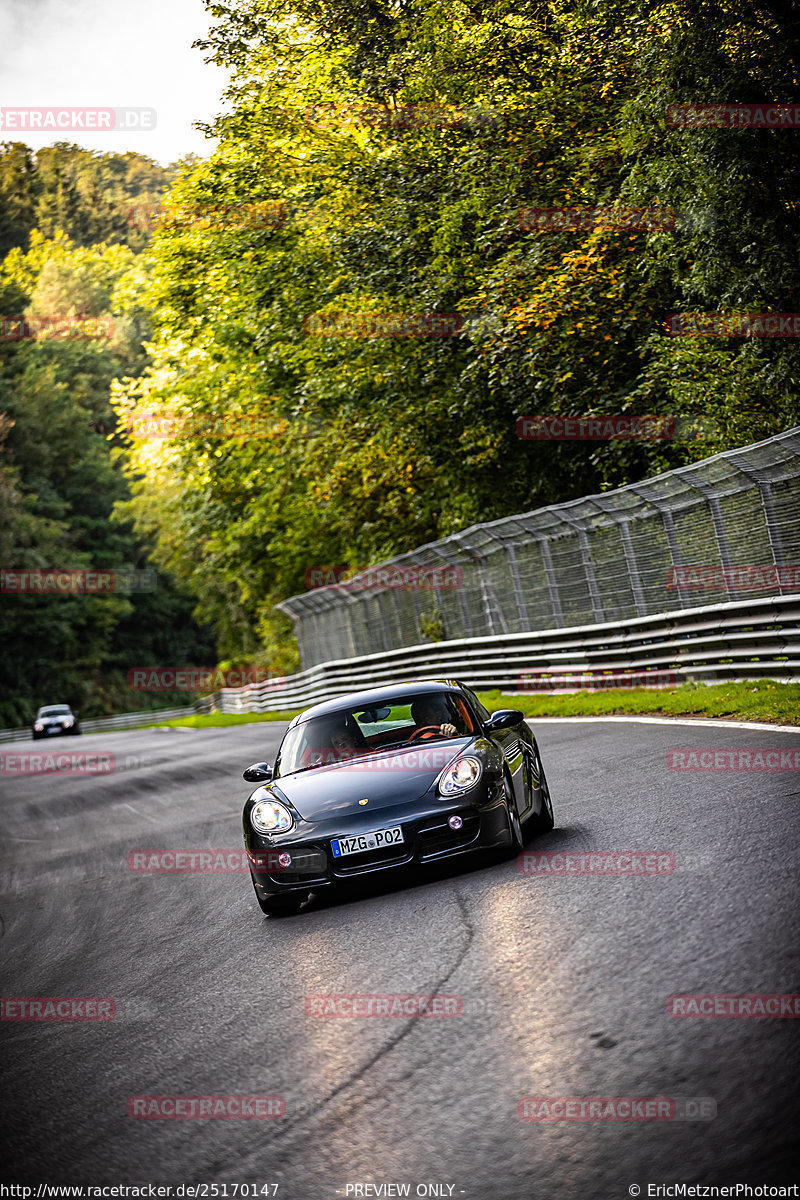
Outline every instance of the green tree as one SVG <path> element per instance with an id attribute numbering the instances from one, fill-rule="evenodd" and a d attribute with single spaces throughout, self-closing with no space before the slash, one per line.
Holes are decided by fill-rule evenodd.
<path id="1" fill-rule="evenodd" d="M 110 521 L 113 505 L 127 496 L 127 483 L 109 453 L 117 422 L 109 401 L 111 380 L 123 369 L 143 362 L 137 324 L 142 315 L 140 267 L 131 249 L 118 245 L 77 248 L 62 234 L 50 242 L 34 231 L 30 251 L 12 250 L 0 268 L 0 301 L 6 312 L 25 313 L 38 336 L 10 341 L 8 324 L 0 348 L 0 502 L 3 517 L 0 544 L 3 568 L 149 568 L 146 543 L 128 525 Z M 209 664 L 214 658 L 213 644 L 191 617 L 194 601 L 162 575 L 157 592 L 99 595 L 3 594 L 0 610 L 0 725 L 28 722 L 39 704 L 64 700 L 76 706 L 85 716 L 164 703 L 165 696 L 143 697 L 126 687 L 127 671 L 136 666 Z M 63 337 L 64 327 L 36 325 L 37 317 L 98 318 L 90 332 L 113 329 L 113 337 Z"/>
<path id="2" fill-rule="evenodd" d="M 729 0 L 672 0 L 644 9 L 629 0 L 439 5 L 435 0 L 238 2 L 213 4 L 216 24 L 204 47 L 234 74 L 231 113 L 218 121 L 219 150 L 174 185 L 165 204 L 176 214 L 153 238 L 153 366 L 142 378 L 121 383 L 114 403 L 129 422 L 156 412 L 178 431 L 154 447 L 151 437 L 133 435 L 127 457 L 134 497 L 119 509 L 157 542 L 156 555 L 195 593 L 227 652 L 265 642 L 268 654 L 282 654 L 286 628 L 272 614 L 273 602 L 304 586 L 304 572 L 315 563 L 346 562 L 357 567 L 478 521 L 613 487 L 774 432 L 797 421 L 800 361 L 793 341 L 670 339 L 664 329 L 669 312 L 791 308 L 800 283 L 793 133 L 672 129 L 665 120 L 671 103 L 798 99 L 796 14 L 776 0 L 741 8 Z M 514 426 L 521 415 L 653 413 L 702 423 L 709 435 L 696 441 L 542 445 L 519 440 Z M 306 317 L 336 313 L 461 313 L 465 328 L 458 338 L 310 337 Z M 548 233 L 524 228 L 521 208 L 656 206 L 676 212 L 675 229 L 590 228 Z M 248 439 L 209 433 L 216 418 L 258 414 L 270 435 Z M 242 205 L 280 207 L 286 218 L 258 227 L 235 217 Z M 228 212 L 226 219 L 185 220 L 185 212 Z"/>
<path id="3" fill-rule="evenodd" d="M 137 220 L 136 213 L 156 214 L 163 194 L 182 171 L 190 168 L 194 158 L 165 168 L 140 154 L 104 154 L 61 142 L 34 152 L 22 143 L 0 143 L 0 259 L 15 247 L 28 249 L 30 233 L 36 228 L 48 239 L 55 238 L 59 230 L 64 231 L 75 245 L 86 246 L 101 242 L 126 243 L 138 252 L 150 241 L 152 220 Z"/>

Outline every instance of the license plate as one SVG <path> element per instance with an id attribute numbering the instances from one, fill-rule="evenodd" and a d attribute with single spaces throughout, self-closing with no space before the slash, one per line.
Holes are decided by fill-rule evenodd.
<path id="1" fill-rule="evenodd" d="M 383 830 L 332 840 L 331 844 L 334 857 L 341 857 L 352 854 L 382 848 L 390 845 L 403 843 L 404 839 L 402 827 L 396 827 L 389 829 Z"/>

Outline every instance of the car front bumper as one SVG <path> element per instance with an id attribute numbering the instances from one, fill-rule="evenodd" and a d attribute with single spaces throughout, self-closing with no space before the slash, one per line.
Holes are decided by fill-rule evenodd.
<path id="1" fill-rule="evenodd" d="M 323 838 L 313 836 L 271 840 L 254 835 L 245 839 L 251 873 L 256 888 L 264 897 L 319 890 L 369 876 L 419 868 L 452 857 L 509 845 L 510 838 L 506 806 L 499 797 L 482 805 L 455 804 L 405 818 L 395 816 L 385 809 L 370 823 L 370 829 L 402 826 L 404 843 L 336 858 L 332 852 L 330 835 Z M 366 832 L 363 818 L 351 827 L 338 828 L 334 836 L 339 837 Z M 278 866 L 277 856 L 282 853 L 291 856 L 291 864 Z M 452 829 L 448 823 L 451 816 L 461 817 L 461 829 Z"/>

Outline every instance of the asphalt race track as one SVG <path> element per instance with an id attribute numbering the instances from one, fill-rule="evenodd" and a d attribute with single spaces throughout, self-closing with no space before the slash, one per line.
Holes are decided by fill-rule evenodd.
<path id="1" fill-rule="evenodd" d="M 406 886 L 364 888 L 343 899 L 315 898 L 298 916 L 266 919 L 258 909 L 247 873 L 139 873 L 128 868 L 129 852 L 163 848 L 241 850 L 242 768 L 273 755 L 284 726 L 265 724 L 199 732 L 143 731 L 1 745 L 3 997 L 113 997 L 117 1015 L 107 1021 L 4 1021 L 4 1181 L 22 1184 L 278 1184 L 279 1200 L 314 1200 L 404 1194 L 380 1185 L 410 1185 L 407 1194 L 506 1200 L 621 1198 L 653 1184 L 797 1184 L 799 1021 L 780 1017 L 676 1017 L 667 1014 L 667 997 L 677 994 L 800 994 L 797 867 L 800 772 L 788 770 L 671 771 L 666 758 L 672 748 L 799 749 L 800 733 L 699 723 L 585 722 L 534 722 L 554 800 L 557 829 L 528 845 L 529 852 L 650 851 L 675 855 L 674 872 L 660 875 L 524 874 L 515 859 L 480 860 L 467 869 L 442 869 Z M 272 1119 L 146 1119 L 127 1115 L 132 1096 L 283 1096 L 286 1115 Z M 659 1097 L 677 1100 L 668 1120 L 520 1120 L 518 1103 L 525 1097 Z M 449 1017 L 309 1017 L 304 997 L 328 993 L 457 995 L 462 1015 Z M 60 751 L 114 755 L 113 774 L 8 774 L 15 754 Z"/>

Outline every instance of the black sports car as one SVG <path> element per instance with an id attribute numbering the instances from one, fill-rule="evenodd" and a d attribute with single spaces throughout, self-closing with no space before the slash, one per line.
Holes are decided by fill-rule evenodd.
<path id="1" fill-rule="evenodd" d="M 315 705 L 293 719 L 283 739 L 274 766 L 259 762 L 243 772 L 246 781 L 260 784 L 244 804 L 244 839 L 257 900 L 265 914 L 295 911 L 310 893 L 373 873 L 417 866 L 465 853 L 499 847 L 522 850 L 525 834 L 553 829 L 553 810 L 537 744 L 520 711 L 508 708 L 490 715 L 468 688 L 454 681 L 422 681 L 355 692 Z"/>
<path id="2" fill-rule="evenodd" d="M 69 705 L 52 705 L 39 708 L 32 726 L 32 740 L 63 734 L 72 735 L 81 735 L 81 729 L 77 713 L 73 713 Z"/>

